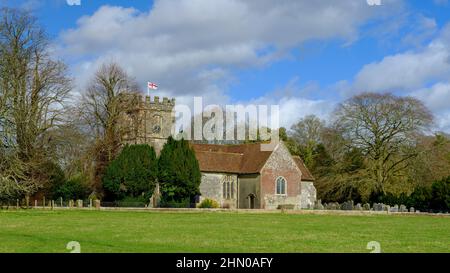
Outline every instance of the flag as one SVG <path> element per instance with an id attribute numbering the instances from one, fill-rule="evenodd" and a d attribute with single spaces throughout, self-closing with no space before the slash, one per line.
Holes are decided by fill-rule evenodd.
<path id="1" fill-rule="evenodd" d="M 158 85 L 154 83 L 150 82 L 148 82 L 148 89 L 151 89 L 156 90 L 158 87 Z"/>

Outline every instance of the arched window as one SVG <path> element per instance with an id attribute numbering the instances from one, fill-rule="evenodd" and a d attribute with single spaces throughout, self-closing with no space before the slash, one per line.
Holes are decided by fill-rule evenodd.
<path id="1" fill-rule="evenodd" d="M 226 182 L 223 182 L 223 199 L 226 199 L 227 197 L 227 195 Z"/>
<path id="2" fill-rule="evenodd" d="M 286 195 L 287 182 L 285 178 L 280 176 L 276 180 L 276 194 L 282 195 Z"/>
<path id="3" fill-rule="evenodd" d="M 234 199 L 234 182 L 231 182 L 231 199 Z"/>

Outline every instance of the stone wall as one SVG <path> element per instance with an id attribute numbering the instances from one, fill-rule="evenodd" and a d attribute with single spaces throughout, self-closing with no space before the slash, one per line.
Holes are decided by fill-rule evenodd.
<path id="1" fill-rule="evenodd" d="M 302 209 L 307 208 L 311 208 L 313 207 L 316 200 L 316 189 L 313 184 L 313 182 L 303 182 L 302 180 L 301 185 L 300 205 L 301 210 Z"/>
<path id="2" fill-rule="evenodd" d="M 301 200 L 300 199 L 300 195 L 292 196 L 282 196 L 274 194 L 268 194 L 264 196 L 264 199 L 265 209 L 277 209 L 282 208 L 279 206 L 287 205 L 292 206 L 293 209 L 300 209 L 300 204 Z"/>
<path id="3" fill-rule="evenodd" d="M 238 193 L 237 180 L 237 175 L 233 174 L 215 173 L 202 173 L 202 177 L 200 187 L 201 196 L 200 198 L 200 202 L 206 198 L 215 200 L 219 203 L 222 208 L 230 208 L 235 209 L 237 206 Z M 229 182 L 233 188 L 230 188 L 230 197 L 224 196 L 224 183 Z M 231 197 L 231 192 L 233 194 Z"/>

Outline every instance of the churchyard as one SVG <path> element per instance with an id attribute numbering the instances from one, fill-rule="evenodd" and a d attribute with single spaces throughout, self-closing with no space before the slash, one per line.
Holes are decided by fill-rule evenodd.
<path id="1" fill-rule="evenodd" d="M 36 209 L 18 210 L 0 210 L 0 252 L 57 252 L 68 253 L 67 244 L 74 241 L 79 243 L 81 253 L 98 252 L 193 252 L 197 253 L 216 252 L 349 252 L 370 253 L 372 248 L 368 249 L 369 242 L 379 243 L 381 252 L 450 252 L 450 217 L 446 215 L 424 215 L 416 213 L 397 214 L 363 213 L 346 215 L 329 212 L 323 214 L 303 213 L 299 214 L 294 211 L 277 211 L 262 213 L 252 212 L 193 210 L 182 212 L 175 210 L 170 211 L 138 210 L 134 211 L 79 209 Z"/>

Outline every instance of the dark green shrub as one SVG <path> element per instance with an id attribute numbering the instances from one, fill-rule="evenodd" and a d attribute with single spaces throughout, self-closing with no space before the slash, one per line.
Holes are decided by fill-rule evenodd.
<path id="1" fill-rule="evenodd" d="M 194 197 L 200 193 L 199 188 L 201 180 L 201 175 L 198 162 L 195 156 L 195 153 L 186 140 L 175 140 L 170 136 L 167 142 L 162 149 L 160 157 L 158 161 L 158 180 L 160 183 L 160 187 L 162 196 L 161 202 L 166 203 L 173 202 L 178 203 L 188 198 L 189 203 L 193 203 Z"/>
<path id="2" fill-rule="evenodd" d="M 53 192 L 52 196 L 54 200 L 61 198 L 64 200 L 69 200 L 86 199 L 89 193 L 89 188 L 86 182 L 85 177 L 81 175 L 77 175 L 62 183 L 53 188 Z"/>
<path id="3" fill-rule="evenodd" d="M 407 206 L 412 207 L 414 207 L 416 210 L 427 211 L 430 209 L 430 202 L 432 198 L 431 190 L 429 188 L 425 187 L 419 187 L 414 190 L 414 191 L 409 197 L 408 199 Z"/>
<path id="4" fill-rule="evenodd" d="M 192 204 L 190 198 L 184 198 L 186 199 L 178 200 L 172 200 L 162 199 L 160 203 L 160 207 L 167 208 L 190 208 Z"/>
<path id="5" fill-rule="evenodd" d="M 432 198 L 430 202 L 431 207 L 433 210 L 440 211 L 449 211 L 450 209 L 450 177 L 447 177 L 447 178 L 437 181 L 432 184 L 431 191 Z"/>
<path id="6" fill-rule="evenodd" d="M 157 171 L 157 163 L 156 154 L 153 148 L 146 144 L 141 145 L 126 145 L 116 159 L 113 160 L 108 166 L 102 179 L 103 185 L 107 199 L 114 200 L 119 200 L 128 196 L 135 197 L 143 195 L 145 199 L 151 198 L 156 183 Z"/>

